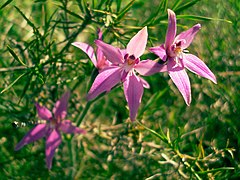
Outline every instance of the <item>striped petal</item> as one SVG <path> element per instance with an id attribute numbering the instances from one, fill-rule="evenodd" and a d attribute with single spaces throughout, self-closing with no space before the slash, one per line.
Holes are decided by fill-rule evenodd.
<path id="1" fill-rule="evenodd" d="M 45 136 L 47 128 L 46 129 L 46 124 L 41 124 L 37 125 L 26 134 L 20 142 L 16 145 L 15 150 L 16 151 L 20 149 L 25 145 L 33 142 Z"/>
<path id="2" fill-rule="evenodd" d="M 41 106 L 37 103 L 35 103 L 35 104 L 37 111 L 39 117 L 44 120 L 51 120 L 52 119 L 52 115 L 51 111 L 48 110 L 45 106 Z"/>
<path id="3" fill-rule="evenodd" d="M 185 40 L 185 44 L 184 42 L 181 46 L 182 49 L 185 49 L 190 45 L 194 38 L 197 32 L 200 30 L 201 26 L 200 24 L 196 24 L 196 25 L 186 31 L 185 31 L 181 33 L 176 37 L 175 41 L 181 40 Z"/>
<path id="4" fill-rule="evenodd" d="M 172 60 L 168 62 L 168 71 L 169 75 L 174 83 L 177 87 L 182 95 L 187 105 L 189 106 L 191 102 L 191 92 L 190 81 L 188 76 L 184 68 L 185 67 L 176 66 L 176 62 Z"/>
<path id="5" fill-rule="evenodd" d="M 173 44 L 176 34 L 177 29 L 176 24 L 176 16 L 174 12 L 172 10 L 168 9 L 168 27 L 165 41 L 165 45 L 166 49 L 169 49 L 172 44 Z"/>
<path id="6" fill-rule="evenodd" d="M 141 61 L 134 67 L 136 71 L 140 74 L 145 76 L 149 76 L 156 73 L 161 72 L 165 72 L 167 71 L 167 67 L 166 65 L 162 65 L 154 61 L 150 60 L 143 60 Z"/>
<path id="7" fill-rule="evenodd" d="M 163 59 L 161 60 L 166 61 L 167 57 L 166 51 L 163 43 L 162 45 L 150 48 L 149 50 L 155 54 L 161 58 L 159 59 Z"/>
<path id="8" fill-rule="evenodd" d="M 91 88 L 90 89 L 88 93 L 87 98 L 89 100 L 91 100 L 95 98 L 99 95 L 104 92 L 109 91 L 117 84 L 121 81 L 121 78 L 122 70 L 120 67 L 116 66 L 111 66 L 104 69 L 104 70 L 100 72 L 94 81 Z"/>
<path id="9" fill-rule="evenodd" d="M 108 60 L 114 64 L 119 64 L 123 63 L 123 57 L 121 52 L 119 48 L 113 47 L 113 46 L 103 42 L 104 41 L 99 40 L 95 40 L 95 42 L 98 47 L 102 51 L 104 55 Z"/>
<path id="10" fill-rule="evenodd" d="M 58 100 L 55 104 L 54 109 L 53 107 L 53 112 L 56 119 L 61 118 L 59 119 L 63 119 L 65 118 L 67 114 L 67 110 L 68 102 L 70 96 L 70 92 L 68 91 L 65 93 L 64 93 L 60 99 L 61 100 Z"/>
<path id="11" fill-rule="evenodd" d="M 198 75 L 208 79 L 217 84 L 217 81 L 215 76 L 212 72 L 203 61 L 198 58 L 197 56 L 190 54 L 184 54 L 184 57 L 183 62 L 185 67 L 194 73 Z"/>
<path id="12" fill-rule="evenodd" d="M 94 49 L 89 45 L 85 43 L 79 42 L 75 42 L 71 44 L 76 47 L 81 49 L 82 51 L 86 53 L 94 65 L 96 67 L 97 67 L 97 63 L 96 58 L 94 53 Z"/>
<path id="13" fill-rule="evenodd" d="M 45 148 L 46 160 L 47 168 L 50 169 L 51 169 L 52 165 L 52 161 L 56 148 L 60 145 L 62 140 L 61 141 L 61 136 L 59 132 L 57 130 L 53 129 L 53 130 L 47 138 L 46 143 L 46 150 Z"/>
<path id="14" fill-rule="evenodd" d="M 143 85 L 141 80 L 133 73 L 132 74 L 127 76 L 125 81 L 124 82 L 124 92 L 126 99 L 128 103 L 130 113 L 130 117 L 131 121 L 134 121 L 136 117 L 138 110 L 138 109 L 140 105 L 143 93 Z"/>
<path id="15" fill-rule="evenodd" d="M 77 127 L 71 124 L 73 123 L 69 120 L 65 120 L 60 123 L 60 127 L 59 127 L 61 130 L 62 131 L 65 133 L 72 133 L 76 134 L 74 133 L 81 134 L 85 134 L 86 132 L 86 131 Z"/>
<path id="16" fill-rule="evenodd" d="M 146 47 L 148 35 L 147 28 L 146 26 L 136 34 L 129 42 L 127 46 L 127 52 L 129 55 L 133 55 L 137 58 L 141 56 L 144 52 Z"/>

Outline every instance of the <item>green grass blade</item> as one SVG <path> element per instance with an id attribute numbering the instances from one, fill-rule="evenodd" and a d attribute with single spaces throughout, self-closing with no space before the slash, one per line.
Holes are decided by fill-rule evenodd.
<path id="1" fill-rule="evenodd" d="M 6 1 L 2 6 L 1 4 L 0 10 L 1 10 L 11 3 L 13 0 L 10 0 Z"/>
<path id="2" fill-rule="evenodd" d="M 138 121 L 137 122 L 138 124 L 143 127 L 148 131 L 163 141 L 167 143 L 168 143 L 168 140 L 167 138 L 163 133 L 161 129 L 161 134 L 160 134 L 153 130 L 147 127 L 143 124 Z"/>
<path id="3" fill-rule="evenodd" d="M 1 95 L 3 93 L 12 87 L 16 82 L 29 73 L 30 72 L 26 72 L 22 74 L 16 79 L 8 86 L 0 92 Z"/>
<path id="4" fill-rule="evenodd" d="M 132 6 L 135 1 L 136 0 L 133 0 L 129 2 L 123 9 L 120 13 L 117 18 L 117 21 L 121 20 L 124 16 L 129 10 Z"/>
<path id="5" fill-rule="evenodd" d="M 204 171 L 198 172 L 195 173 L 200 174 L 206 174 L 215 172 L 220 171 L 229 170 L 233 170 L 236 168 L 232 167 L 220 167 L 222 168 L 218 168 Z"/>
<path id="6" fill-rule="evenodd" d="M 155 20 L 160 13 L 162 13 L 166 12 L 168 3 L 168 0 L 163 0 L 162 2 L 161 0 L 161 4 L 160 2 L 157 10 L 154 14 L 153 12 L 152 15 L 142 24 L 150 24 L 155 21 Z"/>
<path id="7" fill-rule="evenodd" d="M 231 21 L 223 19 L 214 18 L 201 16 L 191 15 L 177 15 L 177 19 L 184 19 L 195 20 L 210 21 L 221 21 L 229 23 L 233 23 Z"/>
<path id="8" fill-rule="evenodd" d="M 175 2 L 171 9 L 172 9 L 174 12 L 176 8 L 181 4 L 182 0 L 179 0 L 175 1 Z"/>
<path id="9" fill-rule="evenodd" d="M 31 81 L 33 74 L 31 73 L 27 78 L 26 84 L 25 85 L 20 96 L 20 98 L 18 102 L 18 104 L 19 104 L 26 93 L 26 92 L 28 89 L 31 82 Z"/>
<path id="10" fill-rule="evenodd" d="M 198 1 L 201 1 L 199 0 L 194 0 L 189 2 L 188 2 L 176 9 L 175 11 L 176 15 L 177 13 L 189 8 L 196 4 Z"/>
<path id="11" fill-rule="evenodd" d="M 175 12 L 176 14 L 188 8 L 189 8 L 194 5 L 199 1 L 201 0 L 193 0 L 195 1 L 188 2 L 176 9 Z M 167 19 L 168 15 L 167 16 L 167 11 L 166 14 L 157 18 L 151 25 L 154 25 L 160 22 L 161 20 L 166 19 Z"/>
<path id="12" fill-rule="evenodd" d="M 83 20 L 85 19 L 81 16 L 67 9 L 62 6 L 59 5 L 58 7 L 65 11 L 69 14 L 79 19 Z"/>
<path id="13" fill-rule="evenodd" d="M 27 22 L 37 33 L 39 35 L 40 34 L 35 26 L 24 14 L 18 7 L 14 6 L 15 8 Z"/>
<path id="14" fill-rule="evenodd" d="M 7 48 L 10 53 L 14 58 L 14 59 L 20 63 L 21 65 L 26 66 L 25 62 L 24 64 L 23 62 L 16 54 L 9 45 L 8 47 L 7 45 Z"/>

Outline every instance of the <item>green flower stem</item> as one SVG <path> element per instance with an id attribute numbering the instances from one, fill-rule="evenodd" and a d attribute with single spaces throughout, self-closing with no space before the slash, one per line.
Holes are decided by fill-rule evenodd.
<path id="1" fill-rule="evenodd" d="M 85 107 L 82 112 L 78 118 L 76 122 L 77 126 L 81 126 L 80 125 L 83 119 L 87 113 L 92 103 L 92 101 L 91 101 L 87 102 L 87 103 Z"/>
<path id="2" fill-rule="evenodd" d="M 79 117 L 78 117 L 76 121 L 77 125 L 77 126 L 81 126 L 80 125 L 83 119 L 86 115 L 92 103 L 98 99 L 97 97 L 96 99 L 92 101 L 88 101 L 82 112 Z M 98 73 L 98 69 L 94 68 L 94 70 L 92 71 L 90 80 L 88 85 L 87 90 L 89 90 L 91 85 L 92 85 L 93 82 Z M 76 88 L 75 86 L 74 88 Z"/>

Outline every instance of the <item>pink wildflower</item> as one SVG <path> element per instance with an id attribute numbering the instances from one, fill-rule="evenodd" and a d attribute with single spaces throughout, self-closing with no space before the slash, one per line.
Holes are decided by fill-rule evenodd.
<path id="1" fill-rule="evenodd" d="M 99 40 L 95 41 L 97 45 L 106 57 L 112 64 L 101 71 L 96 78 L 88 94 L 88 100 L 91 100 L 95 98 L 100 94 L 104 92 L 109 91 L 117 84 L 122 81 L 123 83 L 125 96 L 128 103 L 130 114 L 130 118 L 133 122 L 135 120 L 139 106 L 140 105 L 143 93 L 143 88 L 149 88 L 149 84 L 145 80 L 135 74 L 137 72 L 141 75 L 150 75 L 154 73 L 159 72 L 162 66 L 155 62 L 150 60 L 146 60 L 140 61 L 140 57 L 144 52 L 147 42 L 148 33 L 147 32 L 147 27 L 145 27 L 137 33 L 130 41 L 127 46 L 127 49 L 122 51 L 118 48 L 114 47 Z"/>
<path id="2" fill-rule="evenodd" d="M 46 137 L 46 151 L 45 149 L 46 157 L 46 162 L 48 169 L 51 169 L 52 165 L 52 160 L 56 149 L 60 144 L 62 140 L 61 141 L 61 137 L 60 130 L 64 133 L 73 133 L 82 134 L 86 133 L 86 131 L 72 125 L 70 120 L 65 120 L 67 113 L 67 107 L 68 101 L 70 94 L 70 92 L 66 92 L 55 104 L 53 111 L 54 117 L 52 114 L 47 108 L 36 103 L 36 106 L 39 118 L 40 118 L 47 121 L 49 123 L 45 124 L 39 124 L 37 125 L 26 134 L 20 142 L 16 145 L 15 149 L 16 151 L 20 149 L 24 146 L 41 138 Z"/>
<path id="3" fill-rule="evenodd" d="M 190 105 L 191 99 L 191 90 L 189 78 L 185 70 L 185 68 L 200 76 L 204 77 L 216 83 L 217 83 L 215 75 L 211 71 L 202 60 L 201 60 L 196 56 L 192 54 L 188 54 L 184 53 L 186 48 L 190 45 L 196 34 L 202 26 L 199 24 L 197 24 L 188 30 L 183 32 L 176 36 L 176 29 L 177 31 L 176 22 L 176 15 L 172 10 L 168 9 L 168 28 L 166 36 L 165 43 L 159 46 L 150 48 L 150 52 L 151 51 L 160 57 L 163 61 L 167 61 L 165 70 L 168 71 L 169 75 L 179 90 L 183 97 L 187 105 Z"/>

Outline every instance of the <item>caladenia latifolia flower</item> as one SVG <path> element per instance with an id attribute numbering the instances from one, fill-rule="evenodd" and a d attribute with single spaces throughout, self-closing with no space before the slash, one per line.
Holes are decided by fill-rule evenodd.
<path id="1" fill-rule="evenodd" d="M 16 151 L 20 149 L 24 146 L 41 138 L 46 137 L 46 146 L 45 150 L 46 158 L 46 162 L 48 169 L 51 169 L 52 165 L 52 161 L 56 148 L 60 145 L 61 141 L 62 141 L 60 132 L 67 133 L 85 134 L 87 132 L 86 131 L 75 126 L 73 126 L 70 120 L 65 120 L 67 113 L 67 107 L 68 101 L 70 94 L 70 92 L 66 92 L 61 98 L 61 99 L 56 102 L 53 111 L 54 116 L 46 107 L 42 106 L 40 106 L 37 102 L 36 104 L 37 112 L 40 119 L 46 120 L 47 123 L 43 124 L 39 124 L 37 125 L 26 134 L 20 142 L 16 145 L 15 149 Z"/>
<path id="2" fill-rule="evenodd" d="M 157 55 L 164 61 L 166 62 L 166 67 L 161 70 L 161 73 L 165 69 L 169 74 L 169 75 L 181 93 L 187 105 L 190 105 L 191 99 L 191 90 L 189 78 L 184 68 L 186 68 L 196 74 L 206 78 L 216 83 L 217 83 L 215 75 L 211 71 L 202 60 L 201 60 L 196 56 L 192 54 L 186 53 L 187 51 L 185 50 L 191 43 L 197 33 L 201 27 L 200 23 L 193 26 L 193 27 L 183 32 L 176 36 L 177 27 L 176 26 L 176 15 L 172 10 L 168 9 L 168 28 L 166 36 L 165 43 L 159 46 L 150 48 L 150 50 Z"/>
<path id="3" fill-rule="evenodd" d="M 147 76 L 155 73 L 161 71 L 162 66 L 156 62 L 149 60 L 144 60 L 140 61 L 140 56 L 144 53 L 147 42 L 148 33 L 147 32 L 147 27 L 145 27 L 137 33 L 130 41 L 127 46 L 126 50 L 121 50 L 108 44 L 107 44 L 100 40 L 95 41 L 96 45 L 100 48 L 105 56 L 111 63 L 111 65 L 103 69 L 98 75 L 94 81 L 89 91 L 87 97 L 89 101 L 97 97 L 101 93 L 109 91 L 116 85 L 120 82 L 123 82 L 124 89 L 124 93 L 129 106 L 130 114 L 130 118 L 133 122 L 135 120 L 139 106 L 141 102 L 144 87 L 149 89 L 149 84 L 143 79 L 136 74 L 138 74 Z"/>
<path id="4" fill-rule="evenodd" d="M 95 57 L 94 49 L 93 47 L 85 43 L 81 42 L 75 42 L 73 43 L 72 44 L 72 45 L 79 48 L 86 53 L 96 68 L 100 70 L 104 68 L 105 67 L 109 66 L 110 63 L 103 54 L 101 50 L 98 47 L 96 50 L 96 55 Z M 102 40 L 102 33 L 100 29 L 98 31 L 98 39 L 101 40 Z"/>

